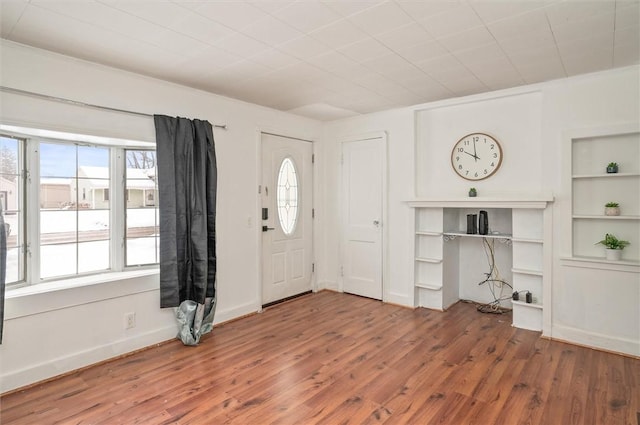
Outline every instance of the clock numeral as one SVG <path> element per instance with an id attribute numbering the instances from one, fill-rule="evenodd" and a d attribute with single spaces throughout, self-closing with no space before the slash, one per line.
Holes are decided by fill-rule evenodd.
<path id="1" fill-rule="evenodd" d="M 460 158 L 458 155 L 456 158 L 456 161 L 459 161 L 460 159 Z"/>
<path id="2" fill-rule="evenodd" d="M 490 147 L 491 150 L 493 150 L 495 146 L 494 144 L 491 144 Z"/>
<path id="3" fill-rule="evenodd" d="M 464 152 L 464 148 L 458 148 L 458 152 Z"/>
<path id="4" fill-rule="evenodd" d="M 468 145 L 466 146 L 470 145 L 470 141 L 469 140 L 465 140 L 464 143 L 464 145 Z"/>
<path id="5" fill-rule="evenodd" d="M 493 167 L 495 167 L 495 163 L 493 161 L 490 165 Z"/>
<path id="6" fill-rule="evenodd" d="M 487 174 L 488 173 L 487 169 L 484 169 L 484 174 Z"/>
<path id="7" fill-rule="evenodd" d="M 478 173 L 476 172 L 474 176 L 477 177 L 478 177 Z"/>
<path id="8" fill-rule="evenodd" d="M 462 170 L 463 166 L 462 168 L 462 164 L 461 166 L 460 164 L 458 168 L 461 170 Z"/>
<path id="9" fill-rule="evenodd" d="M 465 174 L 466 175 L 470 174 L 469 173 L 469 170 L 467 170 Z"/>
<path id="10" fill-rule="evenodd" d="M 494 153 L 493 156 L 495 158 L 497 158 L 497 153 Z"/>
<path id="11" fill-rule="evenodd" d="M 479 137 L 475 136 L 477 137 L 473 137 L 473 141 L 475 142 L 479 141 Z"/>

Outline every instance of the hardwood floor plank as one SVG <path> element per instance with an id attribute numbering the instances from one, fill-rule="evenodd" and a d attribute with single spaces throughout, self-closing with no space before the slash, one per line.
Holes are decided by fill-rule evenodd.
<path id="1" fill-rule="evenodd" d="M 195 347 L 185 347 L 177 340 L 88 368 L 31 388 L 0 396 L 0 421 L 3 425 L 30 424 L 244 424 L 429 424 L 630 424 L 637 425 L 640 396 L 640 360 L 544 339 L 538 333 L 512 328 L 510 315 L 479 314 L 472 304 L 458 303 L 445 312 L 403 308 L 355 296 L 324 291 L 265 309 L 262 313 L 219 325 Z"/>

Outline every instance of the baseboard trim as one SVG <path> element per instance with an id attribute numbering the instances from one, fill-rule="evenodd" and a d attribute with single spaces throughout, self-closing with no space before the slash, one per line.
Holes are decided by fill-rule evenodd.
<path id="1" fill-rule="evenodd" d="M 640 341 L 607 335 L 567 326 L 556 324 L 552 326 L 551 334 L 547 337 L 552 340 L 560 341 L 613 353 L 635 357 L 640 357 Z"/>

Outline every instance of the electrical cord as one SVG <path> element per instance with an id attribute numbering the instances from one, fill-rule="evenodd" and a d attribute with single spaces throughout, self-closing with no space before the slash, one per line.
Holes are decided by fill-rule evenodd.
<path id="1" fill-rule="evenodd" d="M 489 272 L 485 274 L 486 278 L 477 284 L 480 285 L 486 284 L 490 291 L 494 299 L 488 303 L 475 303 L 477 310 L 483 313 L 502 314 L 509 312 L 510 310 L 501 306 L 501 302 L 507 300 L 511 299 L 511 292 L 508 296 L 504 294 L 505 287 L 513 289 L 511 285 L 501 277 L 499 270 L 495 262 L 495 239 L 488 240 L 487 238 L 483 238 L 483 248 L 489 264 Z"/>

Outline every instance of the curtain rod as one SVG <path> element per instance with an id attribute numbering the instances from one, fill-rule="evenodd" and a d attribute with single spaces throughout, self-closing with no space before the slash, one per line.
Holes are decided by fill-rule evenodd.
<path id="1" fill-rule="evenodd" d="M 127 110 L 115 108 L 92 104 L 82 102 L 59 97 L 47 95 L 39 93 L 13 88 L 4 86 L 0 86 L 0 91 L 28 96 L 35 97 L 47 100 L 70 104 L 76 106 L 84 107 L 128 114 L 153 118 L 154 115 L 146 113 Z M 227 129 L 227 125 L 213 124 L 213 127 L 225 130 Z"/>

